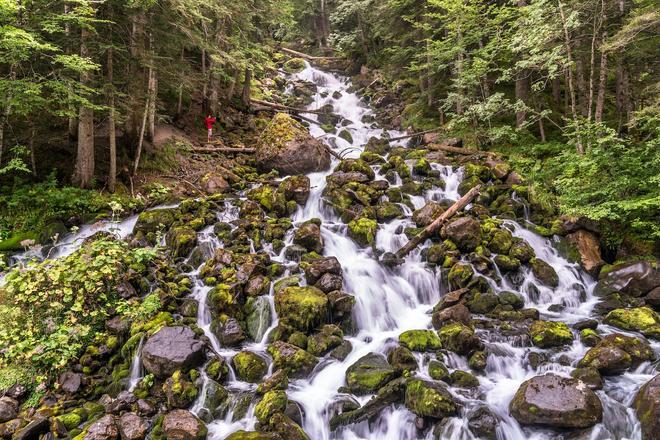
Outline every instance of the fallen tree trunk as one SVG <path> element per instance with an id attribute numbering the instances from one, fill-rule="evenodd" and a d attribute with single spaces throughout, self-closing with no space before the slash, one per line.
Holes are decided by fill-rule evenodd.
<path id="1" fill-rule="evenodd" d="M 388 142 L 392 142 L 396 141 L 410 138 L 423 135 L 429 133 L 437 132 L 442 130 L 442 128 L 438 127 L 438 128 L 427 130 L 420 132 L 410 134 L 392 138 L 388 139 L 387 138 Z"/>
<path id="2" fill-rule="evenodd" d="M 486 156 L 490 154 L 484 151 L 469 149 L 464 148 L 438 144 L 428 144 L 425 148 L 432 151 L 444 151 L 463 155 L 467 155 Z"/>
<path id="3" fill-rule="evenodd" d="M 243 148 L 221 147 L 193 147 L 191 151 L 198 153 L 225 153 L 236 154 L 243 153 L 248 154 L 255 153 L 255 148 Z"/>
<path id="4" fill-rule="evenodd" d="M 342 57 L 326 57 L 312 56 L 307 54 L 283 47 L 280 47 L 280 50 L 285 53 L 301 58 L 312 61 L 329 60 L 331 61 L 336 60 L 342 60 Z"/>
<path id="5" fill-rule="evenodd" d="M 252 98 L 251 101 L 252 103 L 276 109 L 290 111 L 296 113 L 305 113 L 321 115 L 322 114 L 326 114 L 328 113 L 318 110 L 314 110 L 300 109 L 284 105 L 283 104 L 273 103 Z"/>
<path id="6" fill-rule="evenodd" d="M 396 252 L 397 258 L 404 258 L 407 254 L 424 241 L 434 232 L 440 228 L 445 222 L 470 203 L 479 193 L 481 185 L 477 185 L 457 201 L 442 214 L 426 227 L 417 235 L 410 240 Z"/>

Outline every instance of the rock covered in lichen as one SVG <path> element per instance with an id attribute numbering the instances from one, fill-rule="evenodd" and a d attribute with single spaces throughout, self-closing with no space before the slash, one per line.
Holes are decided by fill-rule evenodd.
<path id="1" fill-rule="evenodd" d="M 408 409 L 415 414 L 421 417 L 429 417 L 439 419 L 454 415 L 456 411 L 456 406 L 451 395 L 445 387 L 439 383 L 427 381 L 420 379 L 414 379 L 407 384 L 405 396 L 405 404 Z"/>
<path id="2" fill-rule="evenodd" d="M 555 347 L 572 343 L 573 339 L 573 335 L 569 328 L 565 323 L 548 321 L 535 321 L 531 326 L 529 332 L 530 337 L 534 345 L 543 348 Z"/>

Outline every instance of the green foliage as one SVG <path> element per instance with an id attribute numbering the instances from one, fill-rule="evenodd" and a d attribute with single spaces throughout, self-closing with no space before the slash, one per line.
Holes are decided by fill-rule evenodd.
<path id="1" fill-rule="evenodd" d="M 85 244 L 80 250 L 65 258 L 45 261 L 25 268 L 17 268 L 5 275 L 5 284 L 0 290 L 0 313 L 4 318 L 0 324 L 0 346 L 5 347 L 0 354 L 0 366 L 26 365 L 48 374 L 54 374 L 80 355 L 90 342 L 97 338 L 110 314 L 124 303 L 117 291 L 119 284 L 127 281 L 127 274 L 135 270 L 139 274 L 145 270 L 144 251 L 131 250 L 124 242 L 100 240 Z M 131 316 L 144 317 L 152 315 L 160 303 L 149 297 L 147 303 L 131 311 Z"/>

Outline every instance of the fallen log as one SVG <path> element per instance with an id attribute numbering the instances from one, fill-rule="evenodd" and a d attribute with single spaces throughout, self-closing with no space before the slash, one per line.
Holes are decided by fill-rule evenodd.
<path id="1" fill-rule="evenodd" d="M 412 250 L 428 238 L 434 232 L 440 228 L 445 222 L 470 203 L 479 193 L 481 185 L 477 185 L 457 201 L 418 234 L 396 252 L 397 258 L 404 258 Z"/>
<path id="2" fill-rule="evenodd" d="M 485 156 L 489 155 L 489 152 L 483 151 L 450 146 L 449 145 L 435 144 L 430 144 L 425 146 L 426 149 L 433 151 L 444 151 L 452 153 L 464 155 Z"/>
<path id="3" fill-rule="evenodd" d="M 285 53 L 301 58 L 311 61 L 321 61 L 325 60 L 332 61 L 342 60 L 342 57 L 337 57 L 313 56 L 300 52 L 290 49 L 284 47 L 280 47 L 280 50 Z"/>
<path id="4" fill-rule="evenodd" d="M 256 151 L 254 148 L 243 148 L 221 147 L 193 147 L 192 151 L 196 153 L 220 153 L 241 154 L 239 153 L 250 154 Z"/>
<path id="5" fill-rule="evenodd" d="M 423 135 L 429 133 L 431 133 L 443 130 L 444 129 L 440 127 L 432 129 L 401 136 L 396 137 L 387 139 L 388 142 L 392 142 L 396 141 L 410 138 Z"/>
<path id="6" fill-rule="evenodd" d="M 293 107 L 288 106 L 281 104 L 255 99 L 251 99 L 252 103 L 275 109 L 284 110 L 296 113 L 305 113 L 321 115 L 322 114 L 328 114 L 320 110 L 316 110 L 300 109 Z"/>

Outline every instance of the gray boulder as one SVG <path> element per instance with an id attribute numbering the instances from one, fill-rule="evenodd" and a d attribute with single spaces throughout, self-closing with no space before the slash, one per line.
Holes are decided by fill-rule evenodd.
<path id="1" fill-rule="evenodd" d="M 142 353 L 142 359 L 145 369 L 160 378 L 166 378 L 170 376 L 177 370 L 187 370 L 198 366 L 204 361 L 204 344 L 196 338 L 195 334 L 189 327 L 164 327 L 148 339 L 143 348 Z"/>

